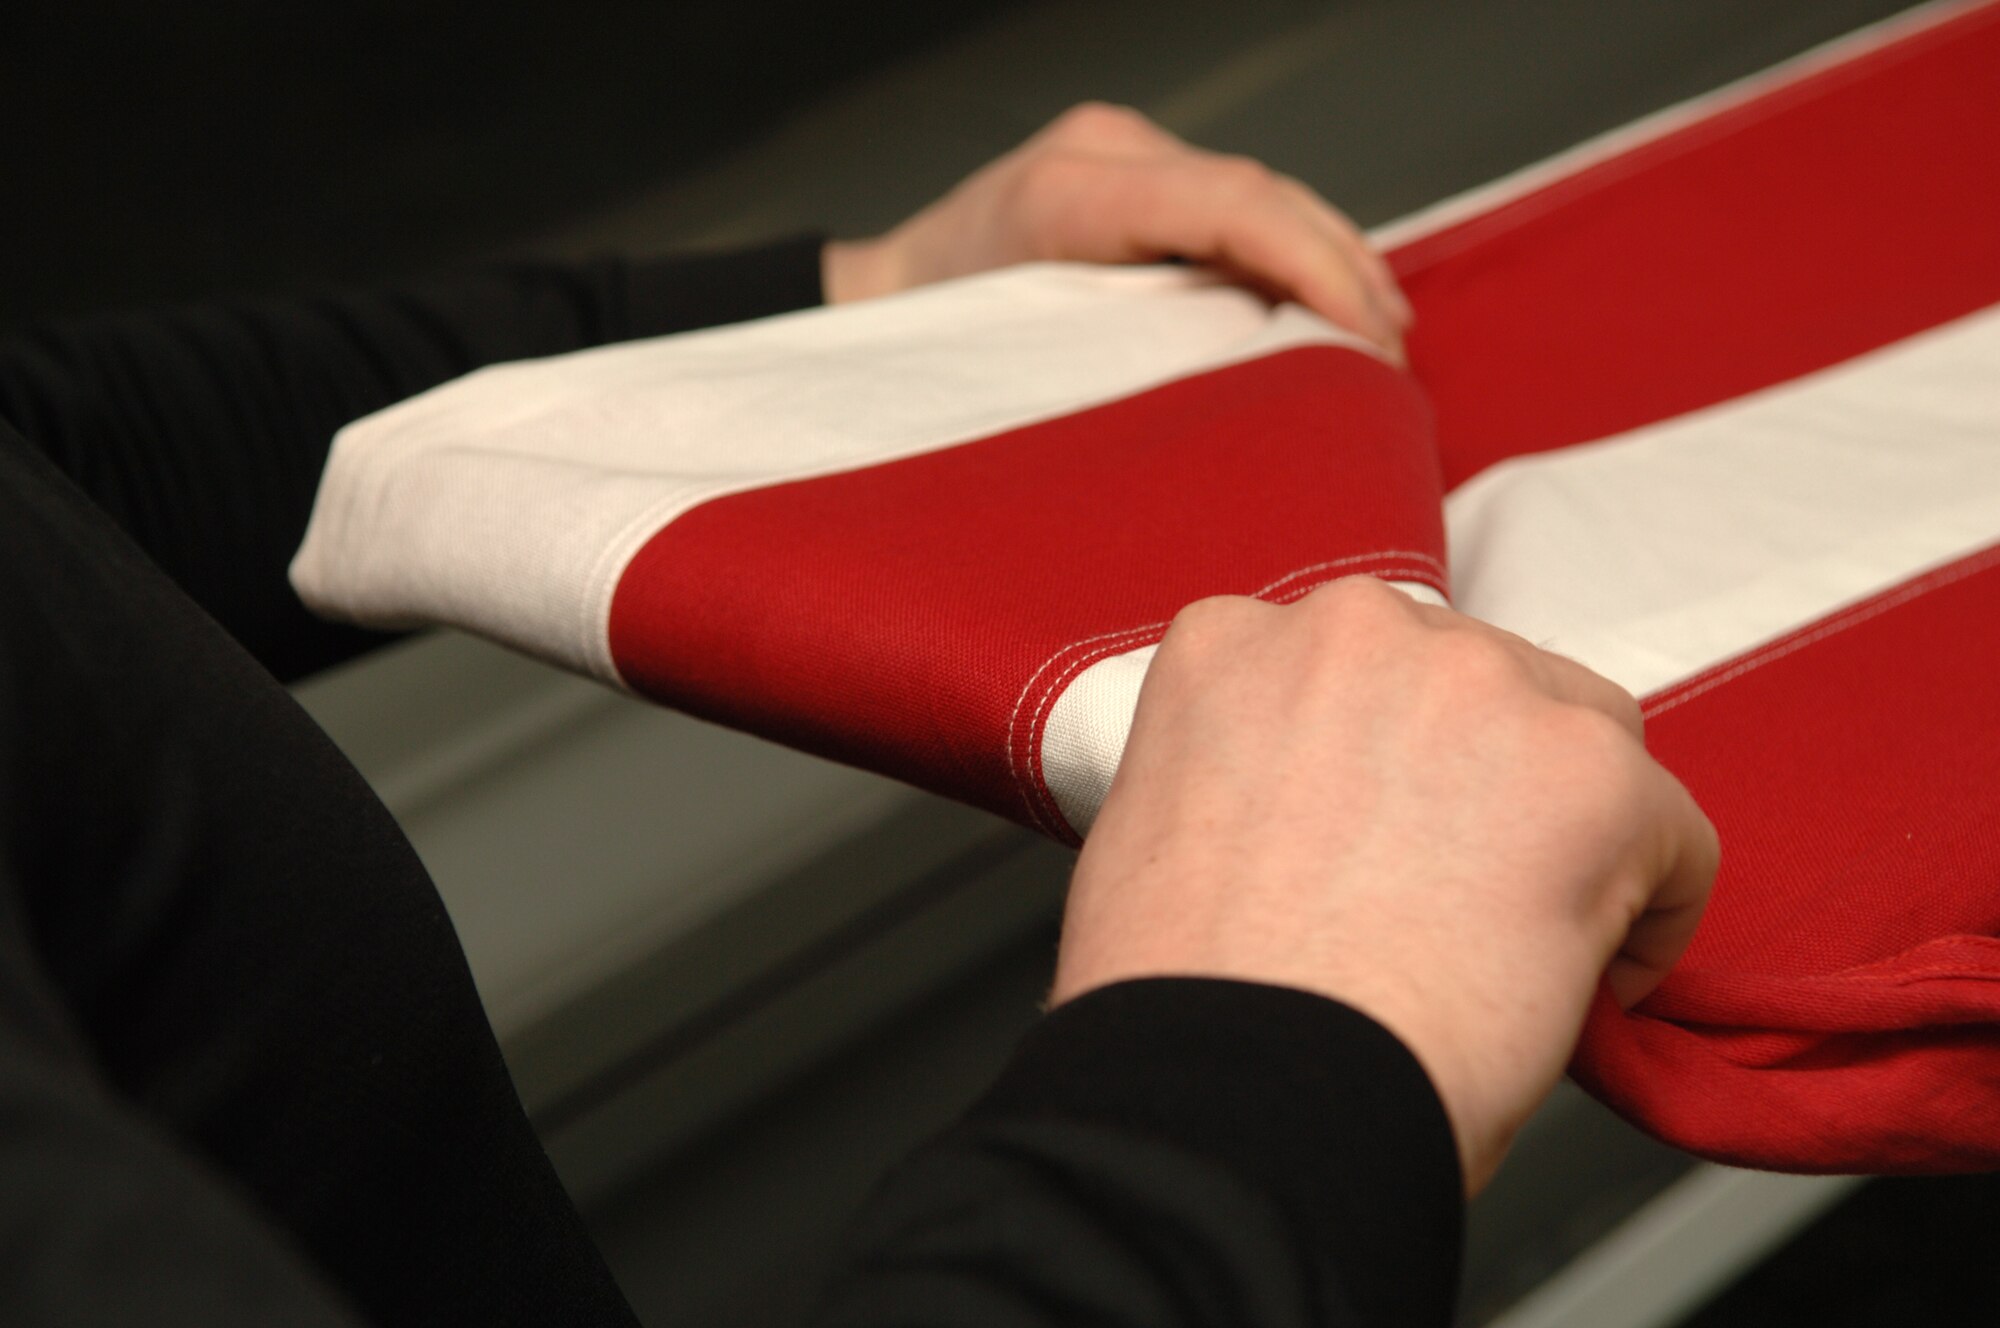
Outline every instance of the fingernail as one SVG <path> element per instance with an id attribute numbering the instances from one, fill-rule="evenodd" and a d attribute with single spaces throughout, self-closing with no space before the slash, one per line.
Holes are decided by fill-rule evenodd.
<path id="1" fill-rule="evenodd" d="M 1367 291 L 1367 335 L 1400 363 L 1402 358 L 1402 337 L 1399 322 L 1385 302 L 1383 293 L 1372 288 Z"/>
<path id="2" fill-rule="evenodd" d="M 1406 328 L 1414 321 L 1414 310 L 1401 288 L 1390 265 L 1379 253 L 1370 248 L 1368 252 L 1370 272 L 1373 278 L 1372 284 L 1383 304 L 1393 312 L 1398 322 Z"/>
<path id="3" fill-rule="evenodd" d="M 1376 319 L 1375 324 L 1371 330 L 1369 339 L 1376 344 L 1390 361 L 1399 367 L 1407 367 L 1407 357 L 1404 340 L 1399 331 Z"/>
<path id="4" fill-rule="evenodd" d="M 1385 264 L 1382 268 L 1384 294 L 1402 326 L 1406 329 L 1414 323 L 1415 310 L 1390 271 Z"/>

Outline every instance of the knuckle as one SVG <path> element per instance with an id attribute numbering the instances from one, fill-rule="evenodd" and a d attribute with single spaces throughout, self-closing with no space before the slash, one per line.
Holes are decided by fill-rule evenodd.
<path id="1" fill-rule="evenodd" d="M 1089 158 L 1065 152 L 1039 154 L 1025 164 L 1020 176 L 1022 188 L 1034 195 L 1064 195 L 1073 190 L 1081 177 L 1091 170 L 1094 165 Z"/>
<path id="2" fill-rule="evenodd" d="M 1327 582 L 1299 599 L 1294 606 L 1319 624 L 1321 630 L 1338 639 L 1354 638 L 1379 641 L 1410 631 L 1417 623 L 1411 601 L 1402 593 L 1373 575 L 1354 575 Z"/>
<path id="3" fill-rule="evenodd" d="M 1249 597 L 1224 595 L 1196 600 L 1182 607 L 1175 615 L 1162 642 L 1162 650 L 1199 648 L 1240 631 L 1262 605 Z"/>
<path id="4" fill-rule="evenodd" d="M 1304 615 L 1329 658 L 1340 660 L 1343 668 L 1371 655 L 1392 655 L 1409 677 L 1428 681 L 1426 654 L 1436 633 L 1430 632 L 1413 602 L 1402 592 L 1374 576 L 1356 575 L 1329 582 L 1297 601 L 1293 611 Z"/>
<path id="5" fill-rule="evenodd" d="M 1213 160 L 1210 167 L 1217 181 L 1239 197 L 1248 197 L 1276 191 L 1280 188 L 1278 175 L 1262 162 L 1248 156 L 1226 155 Z"/>
<path id="6" fill-rule="evenodd" d="M 1638 747 L 1631 735 L 1617 719 L 1593 707 L 1568 705 L 1559 707 L 1544 729 L 1553 746 L 1555 759 L 1575 776 L 1578 787 L 1589 790 L 1609 804 L 1619 805 L 1635 796 L 1644 774 Z"/>
<path id="7" fill-rule="evenodd" d="M 1312 603 L 1329 608 L 1356 609 L 1371 611 L 1398 606 L 1406 601 L 1403 595 L 1378 577 L 1370 575 L 1349 575 L 1326 582 L 1301 599 L 1301 603 Z"/>
<path id="8" fill-rule="evenodd" d="M 1434 645 L 1440 659 L 1439 671 L 1447 684 L 1455 690 L 1488 704 L 1517 693 L 1524 701 L 1531 694 L 1536 699 L 1545 699 L 1530 677 L 1523 663 L 1505 642 L 1484 632 L 1462 630 L 1443 633 Z"/>
<path id="9" fill-rule="evenodd" d="M 1613 683 L 1609 703 L 1615 710 L 1613 718 L 1623 732 L 1630 734 L 1643 734 L 1645 725 L 1644 709 L 1637 697 L 1625 688 Z"/>
<path id="10" fill-rule="evenodd" d="M 1633 756 L 1644 752 L 1642 739 L 1638 738 L 1639 707 L 1637 701 L 1623 689 L 1611 684 L 1592 691 L 1587 701 L 1574 702 L 1563 707 L 1575 743 L 1580 750 L 1610 761 L 1631 763 Z"/>
<path id="11" fill-rule="evenodd" d="M 1074 200 L 1084 182 L 1081 178 L 1082 159 L 1058 153 L 1038 155 L 1026 160 L 1011 181 L 1014 209 L 1028 218 L 1042 220 L 1059 213 Z"/>
<path id="12" fill-rule="evenodd" d="M 1137 131 L 1152 129 L 1151 121 L 1131 107 L 1100 100 L 1089 100 L 1073 106 L 1061 114 L 1054 123 L 1056 133 L 1081 141 L 1109 140 L 1120 141 L 1129 138 Z"/>
<path id="13" fill-rule="evenodd" d="M 1628 763 L 1636 745 L 1631 733 L 1616 717 L 1594 707 L 1573 706 L 1568 708 L 1573 717 L 1578 745 L 1599 759 L 1615 761 L 1622 765 Z"/>

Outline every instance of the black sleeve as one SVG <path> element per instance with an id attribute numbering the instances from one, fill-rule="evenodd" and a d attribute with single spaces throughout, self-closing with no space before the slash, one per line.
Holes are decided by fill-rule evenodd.
<path id="1" fill-rule="evenodd" d="M 637 1328 L 522 1112 L 447 912 L 414 850 L 367 783 L 297 704 L 40 453 L 0 421 L 0 1325 L 10 1328 L 347 1324 Z"/>
<path id="2" fill-rule="evenodd" d="M 1462 1177 L 1449 1123 L 1425 1073 L 1407 1048 L 1369 1018 L 1341 1004 L 1295 990 L 1214 980 L 1174 979 L 1115 984 L 1058 1008 L 1031 1033 L 995 1086 L 956 1127 L 895 1170 L 861 1213 L 814 1328 L 1043 1328 L 1082 1323 L 1118 1328 L 1164 1325 L 1293 1328 L 1323 1325 L 1446 1326 L 1453 1318 L 1463 1226 Z"/>
<path id="3" fill-rule="evenodd" d="M 300 541 L 332 436 L 345 423 L 482 365 L 759 317 L 820 302 L 820 236 L 802 236 L 747 252 L 656 260 L 521 264 L 445 277 L 404 290 L 256 301 L 105 317 L 23 332 L 0 344 L 0 417 L 37 445 L 198 602 L 280 678 L 292 679 L 360 652 L 384 637 L 312 618 L 289 588 L 285 570 Z"/>

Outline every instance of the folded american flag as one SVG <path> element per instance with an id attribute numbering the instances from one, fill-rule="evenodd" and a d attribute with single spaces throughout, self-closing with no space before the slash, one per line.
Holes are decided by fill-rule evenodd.
<path id="1" fill-rule="evenodd" d="M 486 370 L 351 425 L 339 437 L 294 579 L 316 608 L 379 625 L 449 622 L 683 709 L 967 800 L 1071 842 L 1086 832 L 1114 772 L 1151 647 L 1180 605 L 1219 592 L 1288 600 L 1343 574 L 1380 575 L 1575 657 L 1643 696 L 1652 752 L 1687 783 L 1722 832 L 1724 872 L 1694 947 L 1659 991 L 1629 1014 L 1600 998 L 1574 1068 L 1583 1083 L 1660 1137 L 1732 1163 L 1811 1171 L 1946 1171 L 2000 1165 L 2000 326 L 2000 5 L 1931 5 L 1437 208 L 1381 236 L 1419 315 L 1406 374 L 1325 322 L 1182 269 L 1022 268 L 864 304 Z"/>

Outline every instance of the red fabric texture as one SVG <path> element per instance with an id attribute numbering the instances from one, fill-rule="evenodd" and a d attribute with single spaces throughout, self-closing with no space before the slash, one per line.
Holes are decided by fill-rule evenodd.
<path id="1" fill-rule="evenodd" d="M 1171 616 L 1190 600 L 1223 592 L 1288 600 L 1333 577 L 1365 572 L 1445 588 L 1441 496 L 1428 411 L 1410 378 L 1353 349 L 1310 345 L 1216 370 L 1059 418 L 913 458 L 713 500 L 668 525 L 643 548 L 620 581 L 609 620 L 613 655 L 631 687 L 681 709 L 958 798 L 1075 842 L 1040 777 L 1039 746 L 1052 699 L 1089 662 L 1158 640 Z"/>
<path id="2" fill-rule="evenodd" d="M 1692 951 L 1650 1001 L 1626 1015 L 1600 993 L 1572 1069 L 1581 1084 L 1655 1136 L 1717 1161 L 1797 1172 L 1952 1172 L 2000 1168 L 2000 686 L 2000 556 L 1990 551 L 1893 589 L 1647 699 L 1649 747 L 1693 792 L 1722 833 L 1723 873 Z M 1411 359 L 1435 408 L 1448 487 L 1507 457 L 1601 438 L 1815 371 L 2000 301 L 2000 7 L 1985 6 L 1715 115 L 1392 254 L 1419 315 Z"/>
<path id="3" fill-rule="evenodd" d="M 1434 406 L 1447 490 L 1502 458 L 1603 438 L 1821 369 L 2000 301 L 2000 7 L 1988 6 L 1696 122 L 1398 250 L 1389 257 L 1419 315 L 1409 345 L 1412 364 Z"/>
<path id="4" fill-rule="evenodd" d="M 1347 349 L 1295 349 L 927 456 L 710 501 L 667 526 L 626 570 L 611 611 L 612 654 L 634 689 L 694 713 L 905 779 L 1073 840 L 1041 781 L 1038 751 L 1049 702 L 1089 662 L 1151 642 L 1187 600 L 1221 592 L 1289 598 L 1338 575 L 1364 571 L 1442 586 L 1441 493 L 1500 459 L 1605 437 L 1818 370 L 2000 301 L 2000 6 L 1982 7 L 1731 107 L 1402 248 L 1391 256 L 1418 311 L 1412 379 Z M 1574 1065 L 1584 1085 L 1657 1136 L 1714 1159 L 1793 1171 L 1924 1172 L 2000 1167 L 2000 686 L 2000 554 L 1987 552 L 1876 597 L 1649 699 L 1649 744 L 1718 822 L 1726 852 L 1723 877 L 1692 953 L 1655 997 L 1630 1015 L 1600 999 Z"/>
<path id="5" fill-rule="evenodd" d="M 1799 1171 L 1942 1172 L 2000 1168 L 2000 686 L 2000 546 L 1908 582 L 1648 699 L 1648 746 L 1679 776 L 1717 825 L 1725 855 L 1710 909 L 1689 952 L 1656 992 L 1629 1015 L 1600 998 L 1573 1067 L 1579 1082 L 1652 1133 L 1718 1161 Z"/>

